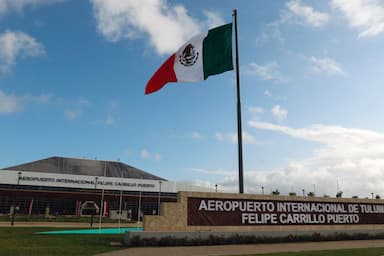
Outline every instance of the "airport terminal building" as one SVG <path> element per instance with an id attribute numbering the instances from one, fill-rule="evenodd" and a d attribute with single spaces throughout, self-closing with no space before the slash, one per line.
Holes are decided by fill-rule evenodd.
<path id="1" fill-rule="evenodd" d="M 27 215 L 35 215 L 56 216 L 60 215 L 79 216 L 89 215 L 90 204 L 98 211 L 102 209 L 102 216 L 111 218 L 121 211 L 123 219 L 136 220 L 143 215 L 157 215 L 159 210 L 159 202 L 176 202 L 178 191 L 212 192 L 212 189 L 183 184 L 167 180 L 123 163 L 119 162 L 56 157 L 49 158 L 5 168 L 0 170 L 0 213 L 5 215 L 12 214 L 14 208 L 18 209 L 16 214 Z"/>

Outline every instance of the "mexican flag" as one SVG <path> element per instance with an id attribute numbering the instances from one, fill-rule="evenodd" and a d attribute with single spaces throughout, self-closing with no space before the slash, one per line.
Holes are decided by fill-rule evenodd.
<path id="1" fill-rule="evenodd" d="M 145 89 L 145 94 L 149 94 L 158 91 L 168 82 L 194 82 L 207 79 L 209 76 L 219 74 L 229 70 L 233 70 L 232 53 L 232 23 L 231 23 L 211 29 L 207 32 L 194 37 L 184 44 L 178 51 L 168 58 L 156 72 L 148 82 Z"/>

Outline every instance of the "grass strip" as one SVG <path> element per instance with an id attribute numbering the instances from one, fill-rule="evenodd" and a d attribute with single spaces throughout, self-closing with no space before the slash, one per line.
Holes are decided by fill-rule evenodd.
<path id="1" fill-rule="evenodd" d="M 111 243 L 118 243 L 122 241 L 123 235 L 52 235 L 43 235 L 35 234 L 35 232 L 50 231 L 57 229 L 58 228 L 34 227 L 0 227 L 0 255 L 14 256 L 23 255 L 33 256 L 37 255 L 42 256 L 73 256 L 77 255 L 86 256 L 120 249 L 124 248 L 120 246 L 111 246 Z"/>

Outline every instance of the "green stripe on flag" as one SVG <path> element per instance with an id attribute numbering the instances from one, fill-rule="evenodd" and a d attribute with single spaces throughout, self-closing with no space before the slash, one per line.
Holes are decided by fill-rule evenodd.
<path id="1" fill-rule="evenodd" d="M 204 78 L 205 80 L 208 76 L 218 74 L 229 70 L 233 70 L 232 45 L 232 23 L 230 23 L 210 30 L 209 29 L 208 33 L 203 42 L 203 64 Z"/>

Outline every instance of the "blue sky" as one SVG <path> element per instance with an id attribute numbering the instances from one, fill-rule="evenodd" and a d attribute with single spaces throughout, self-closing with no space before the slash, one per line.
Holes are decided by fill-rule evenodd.
<path id="1" fill-rule="evenodd" d="M 145 84 L 166 58 L 197 33 L 231 21 L 233 7 L 238 10 L 244 142 L 245 192 L 260 193 L 262 185 L 267 193 L 278 188 L 283 194 L 293 191 L 299 194 L 315 190 L 318 195 L 336 195 L 338 183 L 345 196 L 371 197 L 371 193 L 384 195 L 384 120 L 382 116 L 384 88 L 384 51 L 384 0 L 340 0 L 318 1 L 303 0 L 215 1 L 128 0 L 124 1 L 24 0 L 0 0 L 0 166 L 5 167 L 52 156 L 60 156 L 121 161 L 168 179 L 213 187 L 217 183 L 220 191 L 237 192 L 237 168 L 235 72 L 228 72 L 197 83 L 169 84 L 157 93 L 144 96 Z"/>

